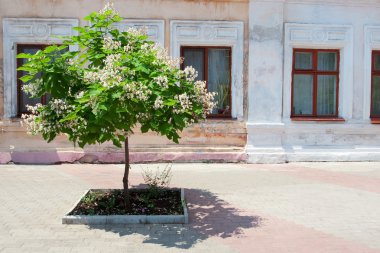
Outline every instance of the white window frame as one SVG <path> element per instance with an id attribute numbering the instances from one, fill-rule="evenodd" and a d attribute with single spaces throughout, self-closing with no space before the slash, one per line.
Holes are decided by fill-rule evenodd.
<path id="1" fill-rule="evenodd" d="M 293 51 L 294 48 L 313 49 L 339 49 L 340 51 L 339 95 L 338 116 L 343 118 L 346 120 L 352 119 L 353 103 L 353 28 L 349 25 L 338 25 L 308 24 L 285 23 L 284 61 L 284 69 L 283 114 L 283 122 L 291 122 L 291 102 Z"/>
<path id="2" fill-rule="evenodd" d="M 244 36 L 244 23 L 240 21 L 194 21 L 172 20 L 170 23 L 170 51 L 173 58 L 180 58 L 180 50 L 182 46 L 222 46 L 231 47 L 232 61 L 231 72 L 232 76 L 231 85 L 231 93 L 232 109 L 231 113 L 232 117 L 240 120 L 244 120 L 243 105 L 244 98 L 243 85 L 243 60 L 244 54 L 243 50 Z"/>
<path id="3" fill-rule="evenodd" d="M 376 50 L 380 50 L 380 26 L 366 25 L 364 28 L 364 36 L 365 40 L 364 47 L 364 74 L 363 97 L 363 121 L 369 121 L 371 112 L 372 92 L 372 51 Z"/>
<path id="4" fill-rule="evenodd" d="M 63 19 L 31 18 L 3 18 L 3 48 L 4 64 L 3 68 L 4 72 L 4 118 L 11 118 L 17 116 L 17 58 L 17 44 L 58 44 L 64 41 L 56 36 L 68 36 L 78 34 L 72 28 L 79 25 L 79 21 L 76 19 Z M 69 49 L 72 50 L 78 50 L 75 46 Z"/>

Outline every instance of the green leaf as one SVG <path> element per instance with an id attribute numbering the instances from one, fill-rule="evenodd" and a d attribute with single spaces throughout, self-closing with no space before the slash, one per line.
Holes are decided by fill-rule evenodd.
<path id="1" fill-rule="evenodd" d="M 24 76 L 19 79 L 24 83 L 25 83 L 33 79 L 35 77 L 31 75 L 24 75 Z"/>
<path id="2" fill-rule="evenodd" d="M 90 102 L 90 98 L 88 96 L 84 96 L 84 97 L 77 99 L 76 101 L 81 104 L 86 104 L 89 100 Z"/>
<path id="3" fill-rule="evenodd" d="M 62 122 L 70 121 L 76 118 L 77 116 L 77 111 L 75 111 L 70 113 L 69 113 L 66 117 L 60 120 L 59 122 L 64 123 Z"/>
<path id="4" fill-rule="evenodd" d="M 144 133 L 148 132 L 150 128 L 149 124 L 144 124 L 146 125 L 142 125 L 141 128 L 141 132 Z"/>
<path id="5" fill-rule="evenodd" d="M 27 59 L 32 59 L 39 58 L 39 56 L 25 53 L 21 53 L 17 55 L 16 58 Z"/>
<path id="6" fill-rule="evenodd" d="M 98 95 L 102 93 L 102 90 L 100 89 L 91 89 L 89 92 L 90 97 L 93 97 Z"/>
<path id="7" fill-rule="evenodd" d="M 57 50 L 59 48 L 55 45 L 53 45 L 46 47 L 44 50 L 44 52 L 48 54 L 53 52 Z"/>
<path id="8" fill-rule="evenodd" d="M 119 98 L 123 95 L 122 94 L 121 92 L 117 92 L 112 94 L 112 98 L 115 99 Z"/>
<path id="9" fill-rule="evenodd" d="M 164 105 L 170 106 L 174 106 L 177 102 L 177 100 L 169 98 L 168 100 L 164 101 Z"/>
<path id="10" fill-rule="evenodd" d="M 101 110 L 105 110 L 106 112 L 107 108 L 104 104 L 100 104 L 97 108 Z"/>
<path id="11" fill-rule="evenodd" d="M 173 119 L 175 123 L 176 124 L 182 128 L 184 128 L 186 125 L 183 119 L 183 117 L 182 119 L 179 115 L 175 114 L 173 115 Z"/>
<path id="12" fill-rule="evenodd" d="M 19 71 L 36 72 L 38 71 L 35 69 L 36 68 L 25 66 L 27 65 L 24 65 L 16 69 Z"/>

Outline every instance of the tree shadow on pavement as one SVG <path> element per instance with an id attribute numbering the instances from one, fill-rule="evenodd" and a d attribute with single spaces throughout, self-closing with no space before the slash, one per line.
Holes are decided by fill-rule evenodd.
<path id="1" fill-rule="evenodd" d="M 204 240 L 211 237 L 227 238 L 232 237 L 244 237 L 244 229 L 259 227 L 261 222 L 261 217 L 248 215 L 232 206 L 209 191 L 197 189 L 185 189 L 185 196 L 189 212 L 189 224 L 157 224 L 135 225 L 126 225 L 122 226 L 118 225 L 90 225 L 89 229 L 97 229 L 117 233 L 122 237 L 135 234 L 144 235 L 143 243 L 151 243 L 160 245 L 171 248 L 176 248 L 187 249 Z"/>

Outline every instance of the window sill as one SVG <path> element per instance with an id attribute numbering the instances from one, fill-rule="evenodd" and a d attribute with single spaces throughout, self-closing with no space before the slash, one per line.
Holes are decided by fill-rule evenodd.
<path id="1" fill-rule="evenodd" d="M 345 122 L 345 119 L 338 117 L 320 117 L 316 118 L 312 117 L 292 117 L 291 120 L 294 121 L 306 121 L 323 122 Z"/>
<path id="2" fill-rule="evenodd" d="M 238 119 L 237 118 L 227 117 L 208 117 L 204 120 L 209 121 L 238 121 Z"/>
<path id="3" fill-rule="evenodd" d="M 380 124 L 380 118 L 372 118 L 371 121 L 372 124 Z"/>

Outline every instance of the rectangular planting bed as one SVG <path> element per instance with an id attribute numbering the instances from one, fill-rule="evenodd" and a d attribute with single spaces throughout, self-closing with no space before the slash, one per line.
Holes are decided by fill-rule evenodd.
<path id="1" fill-rule="evenodd" d="M 158 192 L 145 189 L 130 189 L 131 198 L 129 207 L 126 211 L 122 191 L 123 190 L 93 189 L 89 190 L 84 193 L 67 215 L 62 218 L 62 224 L 102 225 L 109 224 L 184 224 L 188 223 L 188 212 L 184 195 L 184 188 L 179 189 L 165 189 Z"/>

